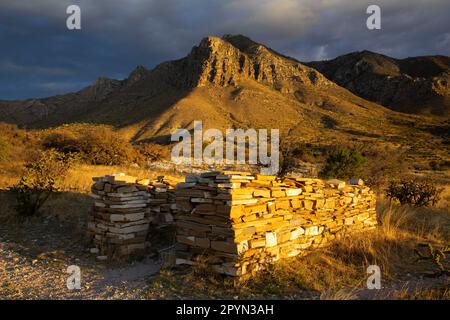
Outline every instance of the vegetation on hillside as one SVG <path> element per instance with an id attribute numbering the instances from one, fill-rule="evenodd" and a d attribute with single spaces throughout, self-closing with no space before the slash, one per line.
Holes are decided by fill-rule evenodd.
<path id="1" fill-rule="evenodd" d="M 142 162 L 144 157 L 134 148 L 132 144 L 110 126 L 81 124 L 63 126 L 49 131 L 47 135 L 43 138 L 43 146 L 48 149 L 55 149 L 65 154 L 73 153 L 78 155 L 83 162 L 96 165 L 120 165 L 132 163 Z"/>
<path id="2" fill-rule="evenodd" d="M 0 162 L 4 162 L 4 161 L 8 160 L 10 151 L 10 146 L 7 142 L 2 139 L 0 139 Z"/>

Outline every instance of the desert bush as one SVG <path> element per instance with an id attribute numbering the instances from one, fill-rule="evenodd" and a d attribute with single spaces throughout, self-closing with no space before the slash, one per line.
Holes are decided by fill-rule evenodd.
<path id="1" fill-rule="evenodd" d="M 320 175 L 326 178 L 335 178 L 344 179 L 361 176 L 362 172 L 362 165 L 366 162 L 366 158 L 356 149 L 349 149 L 345 147 L 337 147 L 332 149 L 327 158 L 326 163 L 322 170 L 321 169 Z"/>
<path id="2" fill-rule="evenodd" d="M 79 138 L 78 143 L 79 147 L 82 151 L 82 153 L 88 162 L 93 164 L 116 165 L 127 164 L 135 161 L 137 156 L 137 152 L 129 142 L 116 132 L 107 127 L 102 127 L 87 131 Z"/>
<path id="3" fill-rule="evenodd" d="M 46 136 L 43 143 L 46 148 L 55 149 L 63 153 L 80 153 L 84 150 L 81 150 L 78 144 L 78 138 L 75 133 L 68 131 L 57 131 L 53 132 Z"/>
<path id="4" fill-rule="evenodd" d="M 34 131 L 27 131 L 20 129 L 15 125 L 0 122 L 0 163 L 3 158 L 3 164 L 10 165 L 24 161 L 30 160 L 40 148 L 37 136 Z"/>
<path id="5" fill-rule="evenodd" d="M 280 177 L 285 177 L 288 173 L 291 168 L 295 166 L 295 158 L 293 155 L 292 143 L 281 143 L 280 146 L 279 168 L 278 175 Z"/>
<path id="6" fill-rule="evenodd" d="M 32 216 L 37 214 L 42 206 L 48 199 L 52 193 L 58 191 L 57 183 L 61 181 L 70 167 L 73 158 L 69 155 L 64 154 L 53 150 L 42 152 L 37 159 L 26 164 L 24 173 L 17 184 L 12 186 L 10 189 L 15 194 L 17 203 L 16 208 L 17 213 L 22 216 Z"/>
<path id="7" fill-rule="evenodd" d="M 326 153 L 326 148 L 323 147 L 319 145 L 313 145 L 309 143 L 300 143 L 293 146 L 292 151 L 292 156 L 301 161 L 311 163 L 315 163 L 321 160 L 322 160 L 323 154 Z"/>
<path id="8" fill-rule="evenodd" d="M 10 150 L 10 146 L 7 142 L 2 139 L 0 139 L 0 162 L 6 161 L 9 157 Z"/>
<path id="9" fill-rule="evenodd" d="M 142 155 L 134 148 L 132 144 L 110 126 L 96 125 L 79 124 L 77 125 L 63 126 L 48 133 L 42 142 L 47 149 L 52 148 L 65 154 L 74 153 L 79 154 L 79 159 L 88 164 L 101 165 L 123 165 L 133 163 L 141 163 L 143 159 Z"/>
<path id="10" fill-rule="evenodd" d="M 339 126 L 339 122 L 330 116 L 326 115 L 324 115 L 321 117 L 321 121 L 325 128 L 332 129 L 334 129 L 338 124 Z"/>
<path id="11" fill-rule="evenodd" d="M 158 161 L 168 159 L 170 158 L 170 153 L 168 148 L 154 143 L 145 143 L 137 146 L 137 149 L 140 154 L 144 157 L 146 161 Z"/>
<path id="12" fill-rule="evenodd" d="M 434 171 L 441 171 L 446 170 L 450 168 L 450 162 L 449 160 L 445 160 L 439 161 L 433 160 L 429 162 L 430 169 Z"/>
<path id="13" fill-rule="evenodd" d="M 412 179 L 402 179 L 400 180 L 394 180 L 390 181 L 388 188 L 386 190 L 386 195 L 389 199 L 398 201 L 402 204 L 410 204 L 418 207 L 423 206 L 434 206 L 439 201 L 439 197 L 443 189 L 439 189 L 431 183 L 426 181 L 420 181 Z"/>

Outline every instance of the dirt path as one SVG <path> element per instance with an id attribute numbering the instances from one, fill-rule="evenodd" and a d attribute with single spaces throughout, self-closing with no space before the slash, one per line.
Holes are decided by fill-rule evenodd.
<path id="1" fill-rule="evenodd" d="M 95 256 L 89 253 L 84 242 L 84 223 L 61 221 L 57 219 L 48 218 L 19 223 L 0 223 L 0 299 L 141 299 L 150 282 L 150 276 L 158 272 L 160 268 L 160 262 L 150 258 L 135 262 L 112 265 L 102 262 L 96 261 Z M 67 280 L 70 275 L 67 271 L 69 265 L 75 265 L 80 267 L 81 275 L 81 290 L 68 290 L 67 285 Z"/>
<path id="2" fill-rule="evenodd" d="M 35 259 L 22 255 L 4 240 L 0 240 L 0 299 L 138 299 L 142 298 L 149 284 L 149 277 L 159 271 L 160 265 L 158 261 L 149 259 L 124 266 L 107 266 L 95 264 L 88 266 L 85 261 L 79 264 L 81 272 L 81 290 L 68 290 L 66 282 L 70 274 L 66 272 L 69 264 L 62 258 L 58 252 L 40 256 Z"/>

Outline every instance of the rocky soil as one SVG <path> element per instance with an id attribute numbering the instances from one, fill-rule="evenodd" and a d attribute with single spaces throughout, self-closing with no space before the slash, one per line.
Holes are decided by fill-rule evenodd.
<path id="1" fill-rule="evenodd" d="M 180 299 L 205 298 L 205 292 L 196 295 L 191 293 L 187 296 L 179 292 L 176 286 L 161 287 L 155 279 L 161 280 L 158 274 L 162 264 L 153 252 L 145 258 L 129 262 L 111 263 L 96 261 L 95 255 L 91 254 L 84 241 L 84 222 L 72 222 L 51 217 L 33 219 L 27 222 L 3 221 L 0 225 L 0 299 L 152 299 L 165 298 Z M 246 297 L 279 299 L 389 299 L 415 295 L 423 290 L 442 290 L 449 287 L 450 278 L 445 276 L 435 278 L 409 273 L 401 276 L 394 282 L 383 283 L 382 290 L 348 289 L 320 293 L 316 292 L 302 292 L 296 297 L 262 297 L 257 294 Z M 71 265 L 78 265 L 81 270 L 81 290 L 71 290 L 67 289 L 67 268 Z M 186 271 L 175 270 L 170 273 L 170 277 L 186 277 Z M 223 298 L 238 299 L 241 297 L 225 293 Z"/>
<path id="2" fill-rule="evenodd" d="M 160 262 L 149 257 L 135 262 L 112 264 L 96 261 L 95 255 L 90 254 L 84 242 L 82 229 L 84 224 L 77 225 L 72 223 L 62 222 L 52 218 L 48 219 L 38 219 L 18 225 L 16 223 L 0 224 L 0 299 L 141 299 L 149 286 L 151 276 L 160 270 Z M 67 278 L 71 275 L 66 271 L 69 265 L 76 265 L 80 267 L 81 273 L 81 290 L 68 290 L 67 285 Z"/>

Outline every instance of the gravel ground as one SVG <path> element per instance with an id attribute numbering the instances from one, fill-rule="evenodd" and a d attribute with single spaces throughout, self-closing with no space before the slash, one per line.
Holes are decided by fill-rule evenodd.
<path id="1" fill-rule="evenodd" d="M 96 261 L 95 255 L 90 254 L 85 245 L 82 231 L 84 224 L 63 223 L 55 219 L 36 219 L 23 223 L 0 223 L 0 299 L 141 299 L 148 286 L 150 277 L 160 270 L 160 262 L 149 258 L 140 261 L 112 265 Z M 68 290 L 67 285 L 67 280 L 70 275 L 67 271 L 69 265 L 76 265 L 80 267 L 81 273 L 81 290 Z"/>

